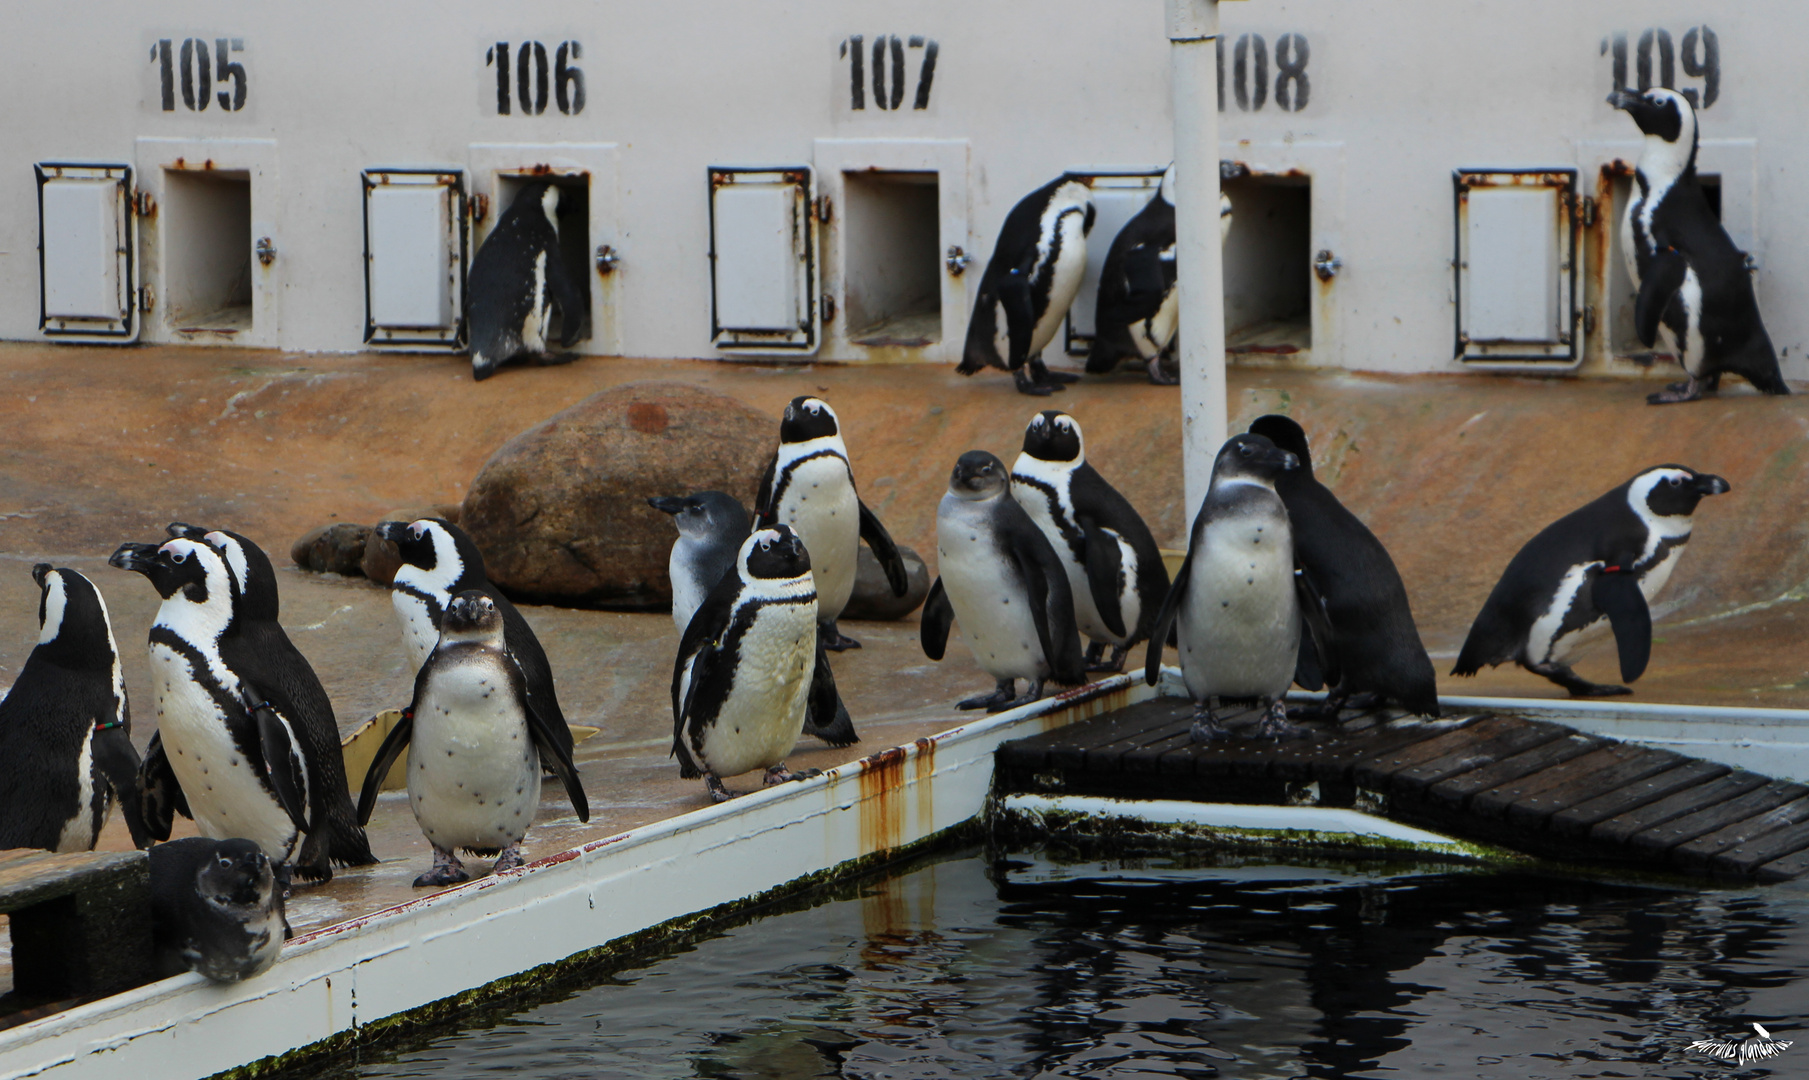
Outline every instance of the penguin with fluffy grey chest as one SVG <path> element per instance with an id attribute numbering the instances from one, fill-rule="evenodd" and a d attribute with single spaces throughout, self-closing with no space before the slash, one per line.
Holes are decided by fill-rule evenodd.
<path id="1" fill-rule="evenodd" d="M 130 740 L 130 711 L 105 602 L 89 580 L 76 571 L 37 564 L 31 572 L 40 589 L 38 642 L 0 706 L 0 848 L 34 847 L 60 852 L 91 851 L 114 805 L 120 806 L 135 846 L 144 847 L 150 843 L 140 810 L 139 757 Z"/>
<path id="2" fill-rule="evenodd" d="M 1011 471 L 1011 493 L 1045 535 L 1066 570 L 1079 631 L 1090 639 L 1087 655 L 1089 670 L 1122 671 L 1130 648 L 1146 639 L 1170 584 L 1154 538 L 1135 508 L 1087 462 L 1083 434 L 1077 420 L 1061 411 L 1050 410 L 1037 414 L 1027 426 L 1022 450 Z M 1110 662 L 1100 662 L 1107 644 L 1113 648 Z"/>
<path id="3" fill-rule="evenodd" d="M 506 647 L 502 615 L 490 596 L 472 589 L 454 596 L 443 617 L 438 645 L 417 674 L 413 701 L 381 745 L 363 782 L 358 808 L 359 823 L 368 823 L 384 777 L 406 748 L 410 807 L 434 851 L 433 869 L 414 880 L 415 887 L 444 886 L 469 879 L 456 850 L 496 859 L 493 872 L 522 866 L 520 846 L 539 808 L 541 779 L 538 761 L 548 761 L 562 783 L 580 822 L 589 820 L 588 802 L 569 752 L 555 739 L 553 722 L 543 713 Z"/>
<path id="4" fill-rule="evenodd" d="M 958 701 L 957 708 L 1002 711 L 1041 699 L 1047 680 L 1076 686 L 1085 682 L 1085 661 L 1081 653 L 1068 574 L 1049 539 L 1012 496 L 1009 476 L 1002 462 L 989 452 L 974 450 L 959 457 L 939 506 L 937 519 L 939 574 L 925 601 L 920 630 L 922 649 L 934 661 L 944 657 L 950 626 L 957 621 L 977 663 L 998 681 L 994 693 Z M 1022 698 L 1015 695 L 1016 679 L 1029 683 Z"/>
<path id="5" fill-rule="evenodd" d="M 1788 395 L 1774 348 L 1761 319 L 1746 256 L 1734 245 L 1704 194 L 1697 173 L 1698 128 L 1695 110 L 1680 93 L 1656 86 L 1644 92 L 1621 89 L 1607 99 L 1613 107 L 1628 112 L 1645 136 L 1645 146 L 1635 172 L 1635 188 L 1622 221 L 1621 242 L 1629 273 L 1637 292 L 1634 315 L 1637 337 L 1649 348 L 1662 336 L 1666 350 L 1677 356 L 1688 378 L 1648 397 L 1651 405 L 1690 401 L 1717 390 L 1722 372 L 1738 373 L 1764 394 Z"/>
<path id="6" fill-rule="evenodd" d="M 264 972 L 274 964 L 286 939 L 293 935 L 286 920 L 282 888 L 278 886 L 269 857 L 250 840 L 191 837 L 157 845 L 148 853 L 155 956 L 160 976 L 167 977 L 191 970 L 217 982 L 235 982 Z"/>
<path id="7" fill-rule="evenodd" d="M 1253 700 L 1266 708 L 1257 734 L 1275 738 L 1305 736 L 1311 731 L 1287 722 L 1284 701 L 1301 653 L 1303 616 L 1318 649 L 1321 668 L 1336 683 L 1336 665 L 1329 654 L 1331 635 L 1320 599 L 1305 576 L 1297 572 L 1289 512 L 1275 489 L 1278 477 L 1299 467 L 1298 459 L 1260 435 L 1242 434 L 1229 439 L 1217 456 L 1208 493 L 1194 521 L 1187 554 L 1156 620 L 1147 652 L 1146 679 L 1153 686 L 1159 677 L 1161 654 L 1171 626 L 1176 627 L 1183 681 L 1196 706 L 1192 737 L 1204 743 L 1229 734 L 1217 718 L 1215 703 Z"/>
<path id="8" fill-rule="evenodd" d="M 1631 693 L 1626 685 L 1596 684 L 1578 676 L 1569 663 L 1579 648 L 1611 628 L 1616 641 L 1622 680 L 1632 682 L 1642 675 L 1649 659 L 1651 640 L 1650 603 L 1666 584 L 1692 534 L 1692 516 L 1702 498 L 1730 491 L 1727 480 L 1676 465 L 1662 465 L 1647 470 L 1543 529 L 1513 557 L 1473 623 L 1452 673 L 1464 677 L 1511 660 L 1565 688 L 1574 697 L 1607 696 Z"/>
<path id="9" fill-rule="evenodd" d="M 760 768 L 767 786 L 816 774 L 793 772 L 783 764 L 808 724 L 818 730 L 853 729 L 834 682 L 820 638 L 811 557 L 802 540 L 785 524 L 755 531 L 741 545 L 733 571 L 717 584 L 686 627 L 675 663 L 672 687 L 674 753 L 683 778 L 703 778 L 713 802 L 732 798 L 722 779 Z"/>
<path id="10" fill-rule="evenodd" d="M 679 533 L 669 557 L 669 573 L 672 589 L 672 617 L 681 638 L 693 615 L 717 583 L 733 570 L 739 549 L 752 530 L 748 512 L 736 498 L 721 492 L 707 491 L 683 497 L 651 497 L 646 501 L 655 509 L 672 516 Z"/>
<path id="11" fill-rule="evenodd" d="M 578 340 L 589 299 L 567 273 L 561 255 L 558 231 L 559 186 L 547 181 L 535 181 L 523 187 L 482 244 L 472 262 L 467 285 L 471 356 L 474 378 L 481 381 L 493 374 L 498 366 L 525 355 L 544 365 L 571 359 L 552 354 L 547 339 L 554 308 L 561 317 L 560 349 L 568 349 Z"/>
<path id="12" fill-rule="evenodd" d="M 1020 393 L 1046 396 L 1078 376 L 1048 371 L 1040 357 L 1045 347 L 1052 341 L 1080 287 L 1087 264 L 1086 240 L 1096 216 L 1087 182 L 1065 174 L 1025 196 L 1007 215 L 980 281 L 958 372 L 969 376 L 989 366 L 1010 370 Z"/>

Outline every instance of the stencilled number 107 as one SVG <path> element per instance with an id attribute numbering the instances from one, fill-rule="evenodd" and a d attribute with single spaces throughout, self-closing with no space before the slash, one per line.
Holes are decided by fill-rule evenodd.
<path id="1" fill-rule="evenodd" d="M 877 110 L 902 111 L 905 102 L 907 78 L 907 50 L 921 53 L 910 108 L 914 110 L 928 109 L 939 50 L 939 42 L 921 35 L 905 36 L 883 34 L 873 37 L 869 51 L 865 36 L 856 34 L 842 40 L 838 56 L 849 63 L 850 109 L 861 111 L 867 108 L 868 69 L 870 60 L 872 101 Z"/>

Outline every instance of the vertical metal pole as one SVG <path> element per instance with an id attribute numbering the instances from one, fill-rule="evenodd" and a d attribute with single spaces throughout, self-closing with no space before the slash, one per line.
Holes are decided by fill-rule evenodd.
<path id="1" fill-rule="evenodd" d="M 1219 162 L 1217 45 L 1219 0 L 1166 0 L 1166 27 L 1171 46 L 1176 184 L 1177 254 L 1185 491 L 1188 528 L 1205 497 L 1215 456 L 1227 436 L 1228 417 L 1221 247 L 1219 236 L 1220 166 Z"/>

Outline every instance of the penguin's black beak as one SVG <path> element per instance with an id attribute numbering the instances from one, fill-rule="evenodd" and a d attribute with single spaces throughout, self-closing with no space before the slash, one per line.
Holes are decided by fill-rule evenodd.
<path id="1" fill-rule="evenodd" d="M 404 533 L 408 523 L 396 521 L 388 521 L 377 524 L 375 531 L 380 540 L 398 543 L 404 539 Z"/>
<path id="2" fill-rule="evenodd" d="M 187 539 L 199 542 L 205 542 L 205 537 L 208 530 L 204 527 L 192 525 L 180 522 L 171 522 L 166 527 L 166 534 L 173 539 Z"/>
<path id="3" fill-rule="evenodd" d="M 1695 484 L 1696 489 L 1701 495 L 1706 496 L 1716 495 L 1729 492 L 1732 486 L 1724 479 L 1718 476 L 1707 474 L 1701 474 L 1696 477 Z"/>
<path id="4" fill-rule="evenodd" d="M 41 589 L 45 588 L 48 574 L 53 568 L 52 564 L 46 563 L 38 563 L 33 566 L 32 571 L 32 577 Z"/>
<path id="5" fill-rule="evenodd" d="M 649 497 L 647 501 L 648 505 L 666 514 L 675 515 L 681 512 L 684 508 L 684 500 L 679 497 L 661 496 L 663 497 Z"/>
<path id="6" fill-rule="evenodd" d="M 1638 92 L 1623 88 L 1609 95 L 1606 100 L 1614 108 L 1618 110 L 1629 110 L 1644 100 Z"/>
<path id="7" fill-rule="evenodd" d="M 159 544 L 127 542 L 122 544 L 108 560 L 110 566 L 149 575 L 158 564 Z"/>

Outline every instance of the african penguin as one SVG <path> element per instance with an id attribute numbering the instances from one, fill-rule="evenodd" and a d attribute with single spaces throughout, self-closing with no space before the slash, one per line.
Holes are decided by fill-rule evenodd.
<path id="1" fill-rule="evenodd" d="M 1662 336 L 1665 349 L 1678 357 L 1688 379 L 1647 397 L 1650 404 L 1690 401 L 1717 390 L 1722 372 L 1738 373 L 1765 394 L 1785 395 L 1790 392 L 1780 373 L 1776 352 L 1762 322 L 1745 254 L 1738 250 L 1715 215 L 1702 190 L 1696 171 L 1698 140 L 1697 116 L 1689 101 L 1673 90 L 1655 87 L 1642 93 L 1622 88 L 1607 99 L 1614 108 L 1627 111 L 1645 135 L 1645 146 L 1635 172 L 1635 188 L 1622 219 L 1620 243 L 1636 293 L 1635 328 L 1640 341 L 1649 347 Z"/>
<path id="2" fill-rule="evenodd" d="M 1298 458 L 1298 468 L 1279 473 L 1273 484 L 1288 513 L 1296 563 L 1323 599 L 1342 680 L 1330 688 L 1324 713 L 1332 715 L 1354 695 L 1365 695 L 1360 704 L 1390 702 L 1427 717 L 1440 715 L 1435 673 L 1414 621 L 1404 584 L 1390 556 L 1377 537 L 1314 476 L 1305 430 L 1291 418 L 1269 414 L 1254 421 L 1248 429 Z M 1314 663 L 1311 673 L 1296 670 L 1296 680 L 1309 690 L 1318 690 L 1324 679 Z M 1303 641 L 1302 660 L 1317 661 L 1310 641 Z"/>
<path id="3" fill-rule="evenodd" d="M 1081 428 L 1072 416 L 1052 409 L 1036 415 L 1027 426 L 1023 448 L 1011 471 L 1011 494 L 1048 539 L 1066 572 L 1079 631 L 1090 639 L 1087 657 L 1090 670 L 1122 671 L 1130 648 L 1147 638 L 1170 582 L 1154 538 L 1132 505 L 1087 462 Z M 1109 663 L 1100 663 L 1106 645 L 1114 649 Z"/>
<path id="4" fill-rule="evenodd" d="M 1048 538 L 1010 493 L 1010 478 L 1001 460 L 986 451 L 972 450 L 959 457 L 937 512 L 939 575 L 925 600 L 920 631 L 922 648 L 929 659 L 942 660 L 951 624 L 957 621 L 975 659 L 997 682 L 994 693 L 958 701 L 957 708 L 998 712 L 1040 700 L 1047 680 L 1070 685 L 1084 684 L 1086 664 L 1081 652 L 1068 573 Z M 1028 682 L 1025 695 L 1015 696 L 1016 679 Z"/>
<path id="5" fill-rule="evenodd" d="M 715 586 L 686 628 L 675 662 L 672 686 L 674 729 L 673 755 L 678 758 L 682 778 L 703 777 L 713 802 L 732 798 L 721 779 L 761 768 L 766 786 L 816 774 L 794 773 L 783 764 L 809 721 L 818 730 L 852 727 L 835 685 L 820 638 L 811 556 L 800 536 L 784 524 L 755 531 L 741 544 L 733 570 Z"/>
<path id="6" fill-rule="evenodd" d="M 548 762 L 561 781 L 580 822 L 589 821 L 589 805 L 567 746 L 555 737 L 556 725 L 541 707 L 506 645 L 505 618 L 493 598 L 476 589 L 456 594 L 446 607 L 436 648 L 417 673 L 413 701 L 381 745 L 363 782 L 358 808 L 359 823 L 369 822 L 383 779 L 406 747 L 408 801 L 435 854 L 432 869 L 413 881 L 416 887 L 444 886 L 469 879 L 456 850 L 496 857 L 493 873 L 523 865 L 520 847 L 540 802 L 541 761 Z"/>
<path id="7" fill-rule="evenodd" d="M 490 597 L 504 620 L 506 648 L 520 668 L 539 710 L 554 727 L 554 739 L 569 759 L 574 743 L 557 697 L 549 661 L 533 629 L 513 604 L 487 578 L 481 553 L 463 529 L 443 519 L 429 518 L 409 522 L 383 522 L 376 527 L 380 537 L 396 544 L 403 563 L 392 582 L 392 603 L 403 631 L 404 644 L 414 668 L 418 671 L 439 643 L 441 616 L 454 594 L 474 589 Z"/>
<path id="8" fill-rule="evenodd" d="M 1676 465 L 1661 465 L 1647 470 L 1538 532 L 1512 559 L 1473 623 L 1452 673 L 1464 677 L 1511 660 L 1565 688 L 1573 697 L 1627 695 L 1629 687 L 1591 683 L 1574 673 L 1569 662 L 1579 647 L 1611 627 L 1616 640 L 1622 680 L 1630 683 L 1643 674 L 1651 649 L 1650 603 L 1667 582 L 1692 533 L 1692 516 L 1701 498 L 1730 491 L 1727 480 Z"/>
<path id="9" fill-rule="evenodd" d="M 784 523 L 796 533 L 809 551 L 825 647 L 833 651 L 860 647 L 858 642 L 841 634 L 835 624 L 851 597 L 857 575 L 859 542 L 865 539 L 885 573 L 895 596 L 904 596 L 908 588 L 908 571 L 884 525 L 859 499 L 837 416 L 829 404 L 815 397 L 799 396 L 787 405 L 780 425 L 780 445 L 761 480 L 756 506 L 757 526 L 767 528 Z"/>
<path id="10" fill-rule="evenodd" d="M 167 977 L 191 970 L 217 982 L 234 982 L 266 972 L 275 962 L 290 932 L 285 915 L 284 899 L 268 855 L 251 840 L 191 837 L 156 845 L 148 852 L 154 945 L 159 976 Z"/>
<path id="11" fill-rule="evenodd" d="M 232 583 L 232 621 L 219 640 L 220 653 L 229 668 L 261 689 L 294 726 L 304 745 L 309 768 L 311 830 L 295 862 L 295 873 L 309 880 L 325 881 L 331 878 L 333 864 L 353 866 L 376 863 L 350 797 L 337 724 L 331 701 L 310 663 L 296 647 L 278 621 L 280 602 L 276 574 L 266 554 L 251 539 L 231 531 L 213 530 L 178 522 L 168 525 L 168 535 L 208 543 L 224 558 Z"/>
<path id="12" fill-rule="evenodd" d="M 569 349 L 578 339 L 589 300 L 581 282 L 571 281 L 561 258 L 557 218 L 561 189 L 550 181 L 540 180 L 524 185 L 477 251 L 468 274 L 467 294 L 473 374 L 476 381 L 488 378 L 498 366 L 524 354 L 544 365 L 571 359 L 551 354 L 546 339 L 554 307 L 562 318 L 560 348 Z"/>
<path id="13" fill-rule="evenodd" d="M 1146 680 L 1154 686 L 1159 676 L 1162 649 L 1172 624 L 1177 631 L 1183 681 L 1196 706 L 1192 737 L 1202 743 L 1227 736 L 1215 713 L 1215 701 L 1255 699 L 1266 709 L 1257 734 L 1277 738 L 1310 734 L 1287 721 L 1283 699 L 1294 677 L 1302 645 L 1303 616 L 1321 650 L 1329 648 L 1330 632 L 1319 600 L 1305 576 L 1297 573 L 1289 513 L 1276 488 L 1280 476 L 1299 468 L 1298 458 L 1258 434 L 1241 434 L 1228 440 L 1217 455 L 1208 492 L 1193 523 L 1188 552 L 1157 618 L 1147 651 Z M 1322 651 L 1321 664 L 1335 684 L 1336 667 Z"/>
<path id="14" fill-rule="evenodd" d="M 91 851 L 114 805 L 120 805 L 134 845 L 142 848 L 151 843 L 141 816 L 138 755 L 130 739 L 130 711 L 105 602 L 91 582 L 77 571 L 36 564 L 31 573 L 40 588 L 38 641 L 0 705 L 0 848 L 34 847 L 59 852 Z"/>
<path id="15" fill-rule="evenodd" d="M 707 491 L 684 497 L 650 497 L 647 504 L 672 517 L 679 533 L 669 557 L 669 574 L 673 592 L 672 617 L 681 638 L 692 616 L 716 584 L 733 569 L 740 546 L 752 530 L 748 512 L 736 498 L 721 492 Z"/>
<path id="16" fill-rule="evenodd" d="M 161 545 L 125 543 L 109 560 L 112 565 L 146 575 L 163 600 L 149 634 L 149 652 L 159 727 L 158 733 L 172 785 L 178 789 L 202 834 L 216 839 L 243 838 L 255 841 L 287 877 L 287 866 L 309 826 L 310 771 L 306 745 L 267 688 L 249 681 L 227 664 L 219 646 L 232 621 L 231 583 L 225 560 L 210 546 L 183 538 Z"/>
<path id="17" fill-rule="evenodd" d="M 1040 355 L 1055 336 L 1082 282 L 1087 264 L 1086 239 L 1096 216 L 1086 181 L 1065 174 L 1025 196 L 1007 215 L 979 284 L 958 371 L 969 376 L 990 365 L 1012 371 L 1019 392 L 1043 396 L 1078 378 L 1069 374 L 1048 372 Z"/>

